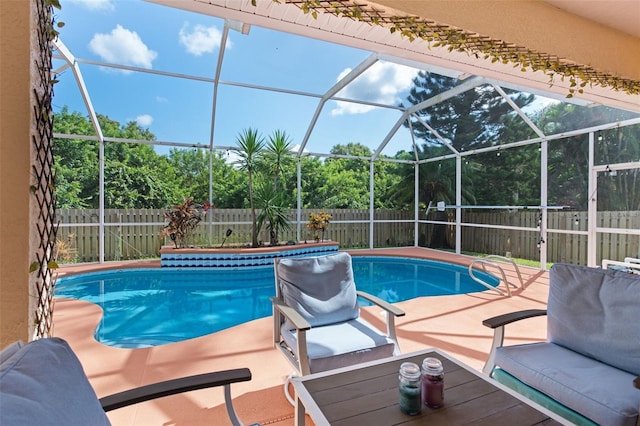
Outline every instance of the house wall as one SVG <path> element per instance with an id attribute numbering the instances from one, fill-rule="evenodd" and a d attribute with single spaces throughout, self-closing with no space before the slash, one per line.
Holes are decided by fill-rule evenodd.
<path id="1" fill-rule="evenodd" d="M 30 194 L 31 101 L 32 86 L 30 81 L 32 9 L 33 5 L 31 1 L 17 0 L 1 0 L 0 5 L 0 199 L 0 348 L 17 339 L 29 341 L 29 292 Z"/>
<path id="2" fill-rule="evenodd" d="M 640 81 L 640 39 L 564 11 L 542 1 L 530 0 L 506 1 L 502 0 L 454 1 L 374 0 L 375 3 L 397 10 L 412 14 L 526 47 L 533 50 L 563 57 L 580 64 L 587 64 L 598 70 Z M 616 7 L 616 2 L 611 2 L 611 7 Z"/>

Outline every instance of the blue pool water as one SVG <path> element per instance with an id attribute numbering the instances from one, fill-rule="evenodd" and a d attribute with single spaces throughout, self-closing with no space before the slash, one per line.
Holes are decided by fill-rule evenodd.
<path id="1" fill-rule="evenodd" d="M 228 270 L 209 268 L 183 268 L 128 269 L 84 274 L 60 278 L 56 286 L 56 296 L 85 300 L 99 305 L 105 312 L 95 334 L 96 340 L 111 346 L 130 348 L 162 345 L 205 335 L 272 314 L 270 296 L 275 294 L 273 267 L 259 267 Z M 440 262 L 405 258 L 374 256 L 353 256 L 353 267 L 357 288 L 393 303 L 423 296 L 448 295 L 483 291 L 487 289 L 471 279 L 466 267 Z M 484 281 L 496 286 L 499 280 L 484 273 Z"/>

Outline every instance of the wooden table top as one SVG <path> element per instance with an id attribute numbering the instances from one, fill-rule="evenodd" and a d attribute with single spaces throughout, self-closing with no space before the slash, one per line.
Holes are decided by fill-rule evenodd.
<path id="1" fill-rule="evenodd" d="M 438 350 L 431 349 L 323 373 L 319 373 L 292 379 L 298 400 L 296 411 L 298 424 L 305 424 L 302 418 L 306 409 L 316 425 L 350 426 L 357 425 L 380 426 L 413 424 L 446 425 L 478 424 L 495 425 L 506 424 L 523 425 L 554 425 L 566 423 L 561 419 L 531 402 L 527 403 L 512 391 Z M 423 405 L 421 413 L 415 416 L 406 415 L 399 409 L 398 394 L 398 373 L 401 362 L 410 361 L 420 365 L 423 359 L 430 356 L 440 358 L 444 367 L 444 407 L 433 409 Z"/>

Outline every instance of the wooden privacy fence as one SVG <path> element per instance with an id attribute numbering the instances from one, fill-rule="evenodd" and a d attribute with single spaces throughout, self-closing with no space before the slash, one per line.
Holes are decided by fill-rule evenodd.
<path id="1" fill-rule="evenodd" d="M 483 224 L 491 227 L 463 226 L 461 232 L 461 251 L 504 255 L 509 251 L 513 257 L 538 260 L 540 236 L 538 229 L 539 211 L 518 210 L 512 213 L 489 211 L 475 212 L 463 211 L 462 220 L 465 224 Z M 106 209 L 105 214 L 105 260 L 158 258 L 160 246 L 172 243 L 160 236 L 159 232 L 164 222 L 164 209 L 132 209 L 128 210 Z M 62 225 L 58 232 L 57 256 L 59 262 L 91 262 L 99 260 L 99 211 L 86 209 L 58 209 L 57 218 Z M 587 231 L 587 212 L 552 212 L 547 215 L 549 232 L 546 243 L 548 261 L 586 264 L 587 248 L 587 235 L 553 233 L 554 229 L 566 231 Z M 194 245 L 221 246 L 228 228 L 233 231 L 230 237 L 224 242 L 225 246 L 242 244 L 251 241 L 251 218 L 249 209 L 214 209 L 198 228 L 191 240 Z M 326 209 L 333 217 L 323 238 L 340 242 L 341 248 L 363 248 L 369 246 L 370 230 L 368 209 Z M 414 238 L 413 211 L 375 210 L 374 239 L 374 247 L 413 246 Z M 626 256 L 640 257 L 640 235 L 599 234 L 598 243 L 598 258 L 621 259 Z M 598 226 L 607 228 L 640 229 L 640 211 L 625 212 L 602 212 L 598 214 Z M 446 239 L 453 250 L 455 242 L 455 226 L 421 223 L 418 228 L 419 245 L 429 246 L 436 226 L 446 226 Z M 319 209 L 303 209 L 300 216 L 302 240 L 314 241 L 312 233 L 305 227 L 310 212 L 319 212 Z M 296 211 L 291 209 L 288 213 L 292 228 L 278 236 L 280 241 L 296 240 Z M 270 241 L 265 230 L 259 236 L 260 241 Z M 505 227 L 526 227 L 532 230 L 513 230 Z M 453 222 L 455 216 L 450 212 L 448 221 Z"/>
<path id="2" fill-rule="evenodd" d="M 164 209 L 133 209 L 127 210 L 105 209 L 105 260 L 115 260 L 153 258 L 159 257 L 159 250 L 162 245 L 173 244 L 170 240 L 160 237 L 160 231 L 164 222 Z M 63 262 L 90 262 L 99 260 L 99 211 L 87 209 L 58 209 L 57 218 L 62 225 L 58 232 L 58 258 Z M 191 244 L 203 246 L 220 246 L 223 242 L 225 246 L 243 244 L 251 241 L 251 217 L 249 209 L 216 209 L 211 211 L 191 237 Z M 368 247 L 370 234 L 369 221 L 369 210 L 363 209 L 339 210 L 326 210 L 332 215 L 332 219 L 323 238 L 339 242 L 343 248 Z M 374 224 L 375 246 L 413 245 L 413 222 L 385 222 Z M 375 212 L 374 220 L 387 221 L 412 221 L 412 215 L 409 211 L 379 210 Z M 313 233 L 305 227 L 311 212 L 319 212 L 319 209 L 302 209 L 301 216 L 301 240 L 314 241 Z M 291 229 L 278 236 L 280 241 L 297 240 L 296 211 L 291 209 L 287 215 L 291 222 Z M 258 239 L 265 242 L 269 241 L 268 233 L 263 229 Z M 232 233 L 224 242 L 226 230 L 231 229 Z"/>
<path id="3" fill-rule="evenodd" d="M 514 257 L 535 260 L 540 260 L 539 246 L 546 246 L 548 261 L 587 265 L 587 236 L 553 231 L 565 231 L 586 232 L 588 228 L 587 211 L 549 211 L 547 226 L 548 233 L 545 242 L 541 245 L 541 235 L 537 228 L 540 218 L 539 211 L 518 210 L 512 213 L 504 212 L 464 212 L 462 216 L 463 223 L 474 223 L 494 226 L 491 228 L 463 227 L 461 237 L 461 251 L 504 255 L 509 253 Z M 610 233 L 599 233 L 597 240 L 597 260 L 610 259 L 621 260 L 625 257 L 640 257 L 640 236 Z M 615 228 L 636 230 L 640 229 L 640 211 L 609 211 L 597 213 L 597 226 L 604 228 Z M 532 229 L 525 231 L 509 229 L 505 227 L 526 227 Z M 455 237 L 450 230 L 449 241 L 455 241 Z"/>

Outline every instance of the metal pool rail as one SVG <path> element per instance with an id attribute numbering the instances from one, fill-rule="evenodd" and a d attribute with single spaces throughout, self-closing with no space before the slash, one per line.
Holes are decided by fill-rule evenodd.
<path id="1" fill-rule="evenodd" d="M 524 288 L 524 284 L 518 265 L 511 259 L 507 257 L 496 255 L 490 255 L 482 259 L 477 259 L 470 263 L 469 268 L 468 267 L 470 277 L 475 281 L 491 290 L 498 292 L 501 295 L 511 297 L 511 287 L 518 288 L 517 284 L 512 283 L 507 280 L 504 270 L 499 264 L 499 262 L 508 263 L 512 265 L 517 273 L 520 284 L 520 288 Z M 474 274 L 474 265 L 480 265 L 483 272 L 488 273 L 487 268 L 488 267 L 492 268 L 500 272 L 501 277 L 501 281 L 504 282 L 506 289 L 506 293 L 499 288 L 499 284 L 494 287 L 490 285 Z"/>

